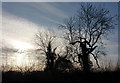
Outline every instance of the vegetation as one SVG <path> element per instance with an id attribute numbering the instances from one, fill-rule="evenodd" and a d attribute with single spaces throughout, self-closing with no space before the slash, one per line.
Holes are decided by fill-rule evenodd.
<path id="1" fill-rule="evenodd" d="M 28 72 L 27 74 L 27 72 L 23 74 L 24 73 L 12 71 L 7 71 L 9 72 L 3 72 L 2 74 L 3 78 L 2 79 L 2 83 L 32 83 L 36 82 L 34 83 L 45 82 L 82 82 L 86 83 L 91 82 L 110 82 L 119 83 L 119 74 L 120 72 L 118 71 L 110 72 L 106 71 L 108 72 L 93 72 L 95 73 L 91 72 L 87 73 L 78 71 L 69 73 L 66 72 L 66 73 L 55 72 L 55 73 L 39 71 Z"/>

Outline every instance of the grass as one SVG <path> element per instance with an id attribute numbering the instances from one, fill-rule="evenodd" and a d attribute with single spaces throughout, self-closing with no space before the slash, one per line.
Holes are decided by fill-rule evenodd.
<path id="1" fill-rule="evenodd" d="M 119 74 L 120 76 L 120 71 L 114 71 L 108 72 L 110 71 L 100 72 L 92 72 L 86 73 L 81 71 L 77 71 L 68 73 L 66 72 L 67 73 L 53 72 L 47 72 L 41 71 L 25 72 L 23 73 L 15 71 L 10 71 L 6 72 L 2 72 L 2 83 L 35 83 L 50 82 L 81 82 L 85 83 L 96 82 L 103 82 L 101 83 L 105 82 L 120 83 Z"/>

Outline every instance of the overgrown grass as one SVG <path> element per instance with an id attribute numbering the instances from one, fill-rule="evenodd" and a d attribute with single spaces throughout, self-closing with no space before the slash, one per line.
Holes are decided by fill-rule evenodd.
<path id="1" fill-rule="evenodd" d="M 101 72 L 103 71 L 99 72 L 101 71 L 97 72 L 92 72 L 86 73 L 81 71 L 67 72 L 62 73 L 60 72 L 49 72 L 39 71 L 27 72 L 21 73 L 23 72 L 12 71 L 2 72 L 2 83 L 35 83 L 50 82 L 81 82 L 85 83 L 96 82 L 103 82 L 101 83 L 105 82 L 120 83 L 119 74 L 120 76 L 120 71 L 118 70 L 116 71 L 107 71 Z"/>

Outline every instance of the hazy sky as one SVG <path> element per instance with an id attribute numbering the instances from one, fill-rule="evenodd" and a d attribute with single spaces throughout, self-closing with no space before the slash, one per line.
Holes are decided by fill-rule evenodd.
<path id="1" fill-rule="evenodd" d="M 34 33 L 35 33 L 37 29 L 41 29 L 45 28 L 58 30 L 58 25 L 62 23 L 64 19 L 69 17 L 75 15 L 77 10 L 80 8 L 80 3 L 71 2 L 62 2 L 58 3 L 56 2 L 50 3 L 36 2 L 24 2 L 20 3 L 15 2 L 11 3 L 7 2 L 3 2 L 2 5 L 2 12 L 3 16 L 2 21 L 3 27 L 2 32 L 3 30 L 3 40 L 8 43 L 11 44 L 16 41 L 30 42 L 31 44 L 32 45 Z M 108 50 L 108 54 L 112 59 L 112 60 L 116 61 L 117 60 L 118 52 L 118 31 L 117 26 L 115 30 L 114 29 L 114 34 L 109 34 L 110 38 L 109 42 L 107 39 L 109 49 L 105 49 Z M 117 3 L 113 2 L 112 3 L 108 2 L 106 3 L 91 3 L 97 6 L 101 5 L 101 7 L 108 8 L 106 9 L 110 10 L 110 14 L 113 15 L 118 14 L 118 7 Z"/>

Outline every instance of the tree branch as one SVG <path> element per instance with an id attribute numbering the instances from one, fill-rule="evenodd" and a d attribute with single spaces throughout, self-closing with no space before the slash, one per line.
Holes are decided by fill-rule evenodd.
<path id="1" fill-rule="evenodd" d="M 93 46 L 96 44 L 102 33 L 103 32 L 99 32 L 99 33 L 95 41 L 92 45 Z"/>
<path id="2" fill-rule="evenodd" d="M 97 58 L 93 53 L 91 53 L 96 61 L 96 63 L 98 67 L 99 68 L 100 68 Z"/>

